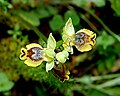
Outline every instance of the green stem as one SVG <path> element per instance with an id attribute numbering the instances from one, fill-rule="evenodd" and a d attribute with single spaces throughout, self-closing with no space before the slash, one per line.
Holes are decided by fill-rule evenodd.
<path id="1" fill-rule="evenodd" d="M 73 80 L 77 81 L 75 82 L 83 81 L 84 83 L 85 79 L 85 78 L 88 79 L 90 80 L 88 81 L 95 82 L 93 81 L 103 80 L 110 79 L 118 77 L 120 77 L 120 74 L 109 74 L 111 75 L 98 76 L 90 76 L 86 77 L 88 76 L 79 78 L 74 78 Z"/>
<path id="2" fill-rule="evenodd" d="M 100 80 L 110 79 L 118 77 L 120 77 L 120 74 L 111 74 L 109 75 L 99 76 L 95 76 L 91 77 L 92 82 L 93 81 Z"/>
<path id="3" fill-rule="evenodd" d="M 89 19 L 87 19 L 85 15 L 81 14 L 80 13 L 80 17 L 86 22 L 87 22 L 87 23 L 98 35 L 100 33 L 95 26 L 95 25 L 90 22 Z"/>
<path id="4" fill-rule="evenodd" d="M 113 79 L 99 85 L 96 86 L 99 88 L 112 87 L 113 86 L 120 85 L 120 77 Z"/>
<path id="5" fill-rule="evenodd" d="M 100 92 L 107 95 L 108 96 L 116 96 L 114 94 L 109 92 L 106 90 L 102 88 L 98 88 L 97 86 L 92 84 L 93 85 L 89 85 L 90 88 L 91 86 L 91 88 Z"/>
<path id="6" fill-rule="evenodd" d="M 102 88 L 98 87 L 98 86 L 93 84 L 87 83 L 84 81 L 80 81 L 78 82 L 86 85 L 86 89 L 93 89 L 98 91 L 102 93 L 107 95 L 108 96 L 114 96 L 114 94 L 113 94 L 109 92 L 108 92 Z"/>

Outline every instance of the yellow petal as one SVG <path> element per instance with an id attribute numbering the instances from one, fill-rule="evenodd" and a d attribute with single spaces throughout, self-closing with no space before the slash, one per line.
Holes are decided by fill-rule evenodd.
<path id="1" fill-rule="evenodd" d="M 33 48 L 33 47 L 37 47 L 42 48 L 42 46 L 36 43 L 32 43 L 28 45 L 26 45 L 27 50 L 28 49 Z"/>
<path id="2" fill-rule="evenodd" d="M 35 62 L 27 58 L 28 59 L 24 61 L 25 64 L 32 67 L 36 67 L 40 65 L 41 64 L 43 60 L 39 61 L 40 62 Z"/>
<path id="3" fill-rule="evenodd" d="M 95 42 L 96 37 L 96 34 L 94 33 L 90 36 L 91 40 L 90 44 L 93 46 L 95 45 L 96 41 Z"/>
<path id="4" fill-rule="evenodd" d="M 89 44 L 84 44 L 86 45 L 78 46 L 74 46 L 81 52 L 90 51 L 92 48 L 93 47 Z"/>
<path id="5" fill-rule="evenodd" d="M 70 71 L 68 70 L 66 70 L 66 74 L 69 75 L 70 75 Z"/>
<path id="6" fill-rule="evenodd" d="M 21 53 L 20 58 L 21 60 L 25 60 L 27 57 L 27 50 L 25 48 L 21 48 Z"/>
<path id="7" fill-rule="evenodd" d="M 87 29 L 82 29 L 78 31 L 77 30 L 76 34 L 80 32 L 81 32 L 85 33 L 90 36 L 94 34 L 95 33 Z"/>
<path id="8" fill-rule="evenodd" d="M 67 75 L 65 75 L 65 80 L 69 80 L 69 76 Z"/>

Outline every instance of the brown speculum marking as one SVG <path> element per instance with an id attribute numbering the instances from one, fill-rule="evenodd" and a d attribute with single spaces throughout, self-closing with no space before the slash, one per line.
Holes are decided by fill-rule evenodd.
<path id="1" fill-rule="evenodd" d="M 38 62 L 36 61 L 41 61 L 39 60 L 43 59 L 43 54 L 42 53 L 43 51 L 44 50 L 38 47 L 34 47 L 28 50 L 28 54 L 27 57 L 28 57 L 32 60 Z"/>
<path id="2" fill-rule="evenodd" d="M 85 43 L 89 42 L 89 35 L 85 34 L 84 32 L 80 32 L 80 33 L 75 34 L 75 45 L 80 46 L 84 45 Z"/>

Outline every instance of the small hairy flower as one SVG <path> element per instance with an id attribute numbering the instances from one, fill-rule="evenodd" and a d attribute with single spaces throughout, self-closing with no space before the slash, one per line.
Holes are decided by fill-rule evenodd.
<path id="1" fill-rule="evenodd" d="M 96 35 L 97 34 L 87 29 L 82 29 L 78 31 L 75 33 L 74 28 L 72 23 L 72 19 L 70 18 L 69 18 L 65 25 L 65 27 L 63 29 L 63 34 L 62 38 L 63 40 L 63 44 L 64 50 L 65 50 L 71 53 L 72 54 L 73 54 L 73 50 L 72 46 L 74 46 L 79 50 L 77 51 L 83 52 L 91 50 L 95 44 Z"/>
<path id="2" fill-rule="evenodd" d="M 29 66 L 35 67 L 39 66 L 42 62 L 44 58 L 44 53 L 43 49 L 40 45 L 35 43 L 30 43 L 32 44 L 26 45 L 26 49 L 24 48 L 21 49 L 21 53 L 20 58 L 21 60 L 25 60 L 24 63 Z"/>
<path id="3" fill-rule="evenodd" d="M 32 43 L 28 45 L 26 45 L 26 48 L 21 48 L 21 53 L 20 58 L 21 60 L 25 60 L 24 63 L 29 66 L 33 67 L 37 67 L 38 66 L 44 61 L 48 62 L 46 64 L 46 72 L 47 72 L 53 68 L 54 66 L 54 61 L 56 53 L 54 51 L 56 46 L 56 42 L 53 36 L 52 37 L 52 33 L 50 33 L 50 34 L 47 41 L 47 48 L 42 48 L 42 46 L 38 44 L 34 43 Z"/>
<path id="4" fill-rule="evenodd" d="M 66 64 L 60 64 L 54 68 L 53 69 L 54 76 L 55 76 L 60 79 L 60 81 L 64 82 L 65 80 L 69 80 L 69 76 L 70 74 L 69 69 L 68 71 L 65 65 Z"/>
<path id="5" fill-rule="evenodd" d="M 64 49 L 72 54 L 73 54 L 73 50 L 72 45 L 73 47 L 73 42 L 75 34 L 73 25 L 72 24 L 72 20 L 73 19 L 69 18 L 65 25 L 65 27 L 63 29 L 62 40 L 63 38 L 63 45 Z"/>
<path id="6" fill-rule="evenodd" d="M 92 48 L 95 44 L 95 42 L 96 34 L 91 31 L 87 29 L 82 29 L 77 32 L 75 34 L 74 46 L 80 51 L 82 52 L 91 50 Z"/>

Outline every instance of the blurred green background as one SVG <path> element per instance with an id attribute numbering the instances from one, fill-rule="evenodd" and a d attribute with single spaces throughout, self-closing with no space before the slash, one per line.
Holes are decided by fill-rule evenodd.
<path id="1" fill-rule="evenodd" d="M 120 96 L 120 35 L 120 0 L 0 0 L 0 96 Z M 70 79 L 64 83 L 60 82 L 59 78 L 57 78 L 53 75 L 51 70 L 48 74 L 45 70 L 45 64 L 42 64 L 38 67 L 34 68 L 26 66 L 19 58 L 20 53 L 20 49 L 27 44 L 34 42 L 41 44 L 42 46 L 46 46 L 46 42 L 49 34 L 51 31 L 56 40 L 57 41 L 61 39 L 62 28 L 63 28 L 66 22 L 69 17 L 72 17 L 74 27 L 76 32 L 77 31 L 83 28 L 86 28 L 91 30 L 97 34 L 96 44 L 92 51 L 82 53 L 77 51 L 74 47 L 75 53 L 68 58 L 70 58 L 67 63 L 67 66 L 70 71 Z"/>

